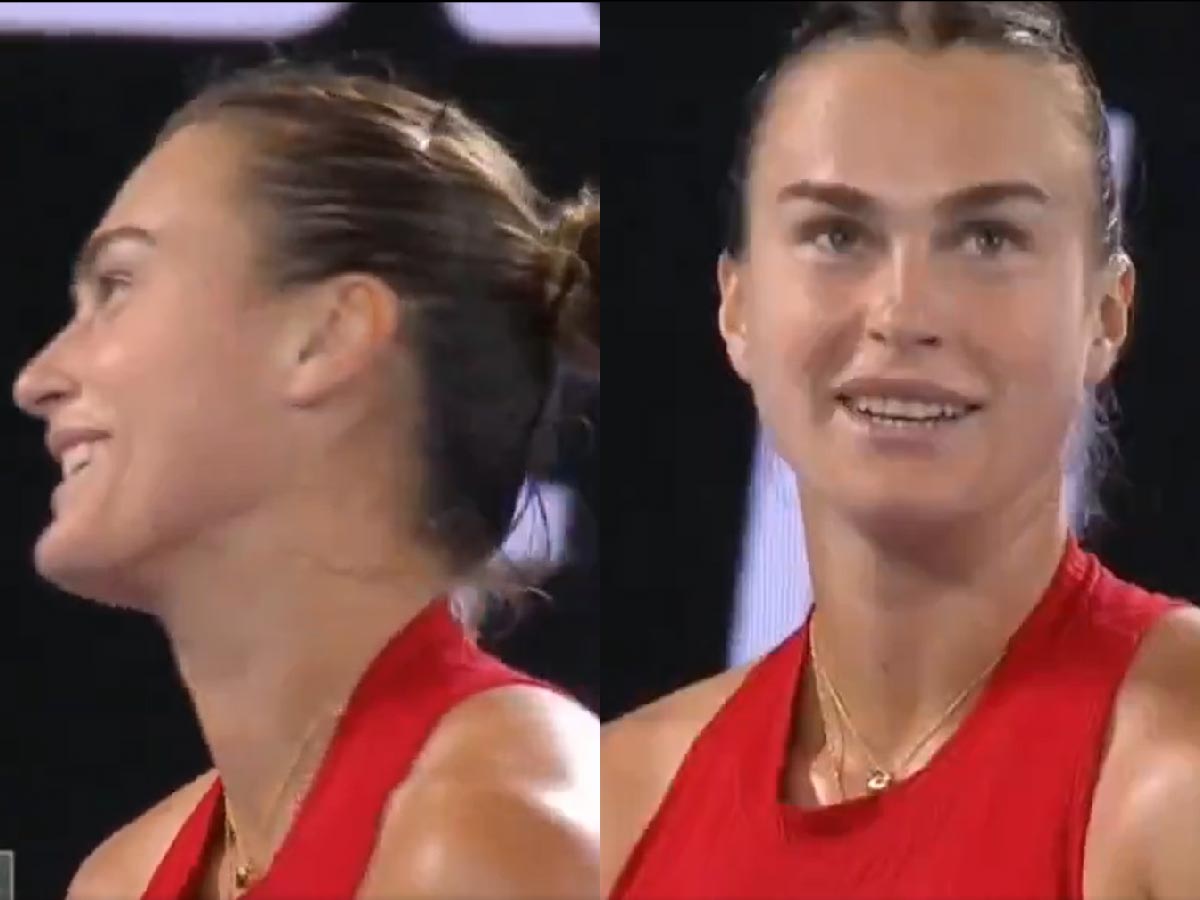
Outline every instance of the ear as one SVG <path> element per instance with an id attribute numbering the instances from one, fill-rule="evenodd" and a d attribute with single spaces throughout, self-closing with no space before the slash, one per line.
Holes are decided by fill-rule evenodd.
<path id="1" fill-rule="evenodd" d="M 1086 378 L 1089 386 L 1094 386 L 1107 378 L 1116 362 L 1127 339 L 1136 286 L 1136 273 L 1132 261 L 1124 253 L 1120 253 L 1110 262 L 1104 275 L 1104 292 L 1099 301 L 1094 319 L 1094 331 L 1086 362 Z"/>
<path id="2" fill-rule="evenodd" d="M 349 274 L 334 277 L 309 289 L 304 297 L 295 298 L 295 316 L 287 335 L 286 399 L 297 405 L 306 406 L 317 403 L 372 367 L 382 355 L 394 351 L 400 327 L 400 301 L 392 289 L 376 276 Z"/>
<path id="3" fill-rule="evenodd" d="M 745 286 L 740 262 L 726 252 L 720 255 L 717 273 L 721 298 L 718 316 L 719 329 L 726 346 L 727 355 L 734 369 L 743 380 L 749 380 L 749 351 L 747 333 Z"/>

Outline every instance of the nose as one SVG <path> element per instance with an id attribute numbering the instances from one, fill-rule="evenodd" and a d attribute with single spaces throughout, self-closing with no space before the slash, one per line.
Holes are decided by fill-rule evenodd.
<path id="1" fill-rule="evenodd" d="M 13 386 L 13 400 L 22 411 L 32 416 L 45 419 L 53 409 L 72 396 L 76 389 L 75 382 L 57 361 L 60 335 L 35 355 L 20 371 Z"/>
<path id="2" fill-rule="evenodd" d="M 869 339 L 899 349 L 934 348 L 944 343 L 945 320 L 941 314 L 943 298 L 939 297 L 939 288 L 931 270 L 929 254 L 921 241 L 915 239 L 909 242 L 897 242 L 889 265 L 881 268 L 879 289 L 874 292 L 866 314 L 865 330 Z"/>

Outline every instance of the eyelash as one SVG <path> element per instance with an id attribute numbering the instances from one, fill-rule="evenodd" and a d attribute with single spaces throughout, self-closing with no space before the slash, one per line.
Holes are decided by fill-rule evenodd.
<path id="1" fill-rule="evenodd" d="M 93 295 L 95 304 L 102 307 L 111 302 L 114 292 L 120 288 L 129 287 L 130 279 L 127 273 L 120 272 L 98 273 L 94 280 L 95 288 Z"/>
<path id="2" fill-rule="evenodd" d="M 799 244 L 816 244 L 820 239 L 838 231 L 846 233 L 853 239 L 862 239 L 866 233 L 865 229 L 855 221 L 842 217 L 825 217 L 801 223 L 792 230 L 792 237 Z M 819 247 L 824 252 L 829 252 L 835 255 L 846 255 L 843 251 L 825 247 Z"/>
<path id="3" fill-rule="evenodd" d="M 1021 229 L 1002 221 L 986 220 L 980 220 L 966 223 L 960 230 L 961 234 L 970 235 L 978 237 L 986 232 L 998 237 L 1011 248 L 1019 251 L 1028 249 L 1030 241 L 1028 233 Z M 996 255 L 993 253 L 985 253 L 981 255 Z"/>
<path id="4" fill-rule="evenodd" d="M 854 220 L 842 217 L 816 219 L 800 224 L 792 230 L 792 238 L 801 244 L 815 244 L 822 238 L 839 231 L 847 234 L 851 240 L 857 242 L 847 252 L 827 247 L 818 247 L 823 251 L 838 256 L 844 256 L 854 252 L 864 239 L 870 239 L 874 236 L 863 226 Z M 997 220 L 975 220 L 964 223 L 952 232 L 952 244 L 957 245 L 969 238 L 989 234 L 999 238 L 1003 245 L 997 251 L 984 251 L 975 255 L 989 257 L 995 256 L 1007 247 L 1019 251 L 1027 250 L 1030 245 L 1030 238 L 1027 232 L 1008 223 Z"/>

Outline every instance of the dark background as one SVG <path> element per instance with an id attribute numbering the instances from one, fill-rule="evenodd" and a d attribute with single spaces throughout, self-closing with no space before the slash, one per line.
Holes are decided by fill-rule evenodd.
<path id="1" fill-rule="evenodd" d="M 61 897 L 79 862 L 101 839 L 209 765 L 197 726 L 161 633 L 149 618 L 105 609 L 54 591 L 36 578 L 29 558 L 34 540 L 48 518 L 48 498 L 57 474 L 42 445 L 42 428 L 6 403 L 0 412 L 7 515 L 0 551 L 7 609 L 4 647 L 5 703 L 0 760 L 0 847 L 16 849 L 17 896 L 28 898 Z M 146 40 L 25 38 L 0 40 L 0 158 L 3 164 L 4 302 L 0 309 L 0 370 L 10 385 L 20 365 L 69 318 L 68 271 L 73 254 L 100 217 L 120 182 L 142 156 L 163 119 L 215 70 L 265 61 L 267 46 Z M 348 61 L 351 52 L 386 55 L 404 81 L 457 101 L 504 137 L 544 191 L 554 196 L 572 196 L 586 179 L 601 187 L 600 58 L 596 48 L 525 48 L 472 46 L 447 23 L 440 4 L 353 4 L 342 17 L 310 38 L 277 47 L 291 57 Z M 580 647 L 579 634 L 593 631 L 598 589 L 594 555 L 550 582 L 554 605 L 534 608 L 523 627 L 497 647 L 508 660 L 559 682 L 593 704 L 593 658 Z M 595 424 L 590 439 L 576 428 L 567 433 L 561 465 L 551 474 L 579 489 L 594 516 L 598 465 L 598 392 L 583 392 L 581 404 Z"/>
<path id="2" fill-rule="evenodd" d="M 605 462 L 610 497 L 605 512 L 605 617 L 612 626 L 604 661 L 603 712 L 613 715 L 724 667 L 755 421 L 749 398 L 727 365 L 716 329 L 715 265 L 720 237 L 718 202 L 746 93 L 808 3 L 604 4 L 604 89 L 609 119 L 605 163 L 606 340 L 620 354 L 607 371 L 610 413 Z M 1200 314 L 1196 277 L 1200 183 L 1200 4 L 1106 3 L 1064 4 L 1075 35 L 1096 69 L 1107 103 L 1134 115 L 1145 178 L 1136 177 L 1129 196 L 1130 244 L 1140 275 L 1133 337 L 1115 381 L 1124 413 L 1120 433 L 1123 475 L 1106 493 L 1110 527 L 1092 545 L 1116 572 L 1154 589 L 1200 599 L 1200 528 L 1195 515 L 1200 497 L 1200 428 L 1195 397 L 1200 376 L 1196 337 Z"/>

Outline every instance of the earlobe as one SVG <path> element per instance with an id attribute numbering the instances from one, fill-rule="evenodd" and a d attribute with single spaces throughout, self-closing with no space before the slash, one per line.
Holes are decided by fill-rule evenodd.
<path id="1" fill-rule="evenodd" d="M 1123 252 L 1114 257 L 1108 277 L 1108 288 L 1099 301 L 1096 324 L 1097 332 L 1089 348 L 1087 363 L 1087 381 L 1093 386 L 1105 380 L 1110 374 L 1128 337 L 1135 292 L 1136 274 L 1132 261 Z"/>
<path id="2" fill-rule="evenodd" d="M 1094 339 L 1089 347 L 1086 368 L 1086 380 L 1089 387 L 1094 387 L 1104 381 L 1108 376 L 1115 361 L 1114 345 L 1110 339 L 1103 335 Z"/>
<path id="3" fill-rule="evenodd" d="M 1127 335 L 1127 324 L 1128 308 L 1119 297 L 1107 296 L 1102 299 L 1098 317 L 1098 333 L 1093 339 L 1089 348 L 1087 364 L 1087 379 L 1089 384 L 1093 386 L 1105 380 L 1110 374 Z"/>
<path id="4" fill-rule="evenodd" d="M 1127 337 L 1132 314 L 1136 287 L 1136 269 L 1127 255 L 1120 253 L 1114 259 L 1115 270 L 1112 276 L 1111 288 L 1102 301 L 1102 317 L 1105 337 L 1119 348 L 1123 345 Z"/>
<path id="5" fill-rule="evenodd" d="M 718 262 L 718 281 L 721 299 L 718 315 L 719 330 L 725 342 L 727 355 L 733 368 L 744 381 L 748 378 L 748 345 L 744 303 L 744 290 L 738 262 L 724 252 Z"/>

